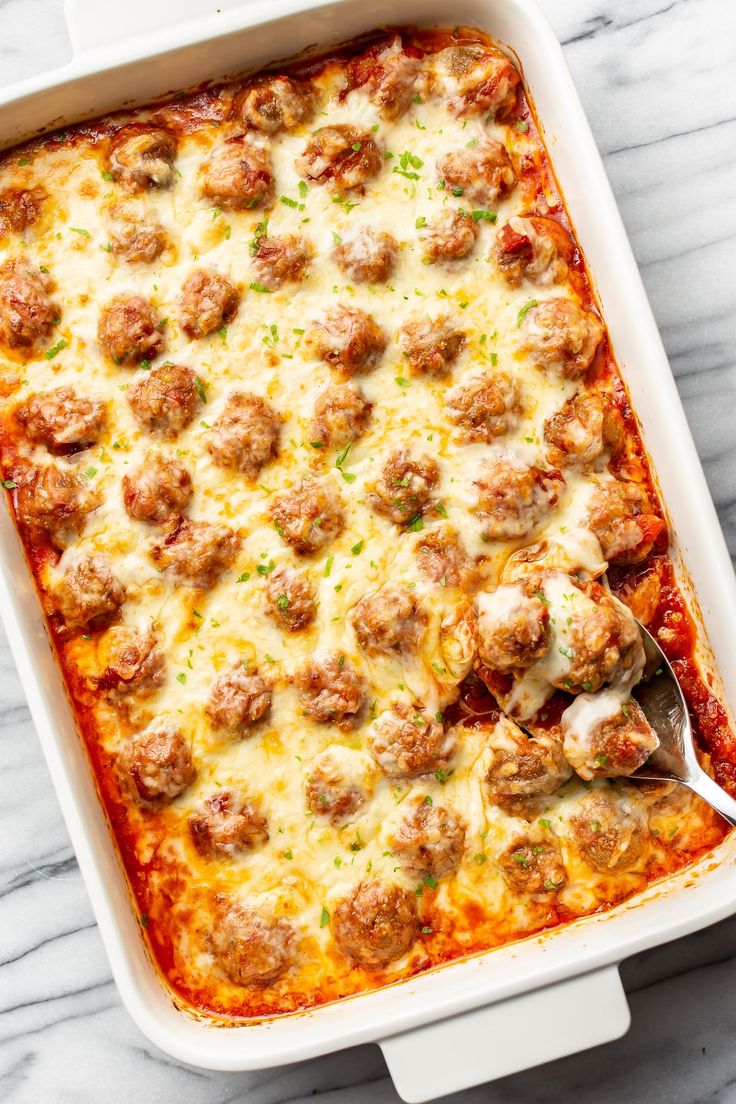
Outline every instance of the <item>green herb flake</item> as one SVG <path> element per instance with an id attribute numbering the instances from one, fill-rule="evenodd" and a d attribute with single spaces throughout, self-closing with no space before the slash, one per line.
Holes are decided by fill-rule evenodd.
<path id="1" fill-rule="evenodd" d="M 250 572 L 244 572 L 236 579 L 236 583 L 240 583 L 247 582 L 250 577 Z"/>
<path id="2" fill-rule="evenodd" d="M 197 374 L 194 378 L 195 383 L 195 387 L 199 396 L 203 403 L 207 403 L 207 398 L 204 385 L 201 379 Z"/>
<path id="3" fill-rule="evenodd" d="M 323 906 L 321 913 L 320 922 L 320 928 L 322 929 L 326 927 L 329 923 L 330 919 L 330 914 L 328 910 Z"/>
<path id="4" fill-rule="evenodd" d="M 351 549 L 351 554 L 355 556 L 359 555 L 362 551 L 365 543 L 364 540 L 359 540 Z"/>
<path id="5" fill-rule="evenodd" d="M 263 577 L 265 577 L 271 573 L 275 568 L 275 562 L 270 558 L 266 564 L 258 564 L 256 568 L 257 573 Z"/>
<path id="6" fill-rule="evenodd" d="M 52 360 L 60 352 L 67 347 L 68 343 L 66 339 L 62 338 L 44 353 L 45 359 Z"/>
<path id="7" fill-rule="evenodd" d="M 471 212 L 473 220 L 477 222 L 482 221 L 486 221 L 490 223 L 495 223 L 497 219 L 497 213 L 484 209 L 478 209 Z"/>
<path id="8" fill-rule="evenodd" d="M 293 208 L 298 208 L 298 201 L 283 195 L 279 197 L 279 202 L 288 207 Z"/>
<path id="9" fill-rule="evenodd" d="M 517 328 L 519 328 L 529 310 L 539 305 L 536 299 L 532 299 L 519 309 L 517 316 Z"/>
<path id="10" fill-rule="evenodd" d="M 415 222 L 415 228 L 420 229 L 425 226 L 427 221 L 425 216 L 418 216 Z"/>
<path id="11" fill-rule="evenodd" d="M 181 672 L 176 675 L 176 680 L 181 684 L 185 684 L 186 680 L 186 672 Z"/>
<path id="12" fill-rule="evenodd" d="M 83 228 L 69 227 L 71 231 L 79 235 L 87 238 L 91 238 L 91 235 L 89 231 Z"/>
<path id="13" fill-rule="evenodd" d="M 7 490 L 12 490 L 17 488 L 18 484 L 14 480 L 10 479 L 3 479 L 2 482 L 2 486 Z"/>

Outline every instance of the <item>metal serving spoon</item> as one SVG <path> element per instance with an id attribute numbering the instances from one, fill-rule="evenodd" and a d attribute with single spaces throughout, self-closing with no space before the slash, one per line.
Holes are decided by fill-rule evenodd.
<path id="1" fill-rule="evenodd" d="M 634 696 L 659 739 L 660 745 L 647 762 L 631 779 L 661 780 L 682 782 L 719 812 L 732 826 L 736 826 L 736 801 L 704 771 L 697 760 L 689 715 L 683 694 L 672 668 L 664 653 L 652 635 L 639 623 L 647 659 L 643 677 L 634 689 Z"/>

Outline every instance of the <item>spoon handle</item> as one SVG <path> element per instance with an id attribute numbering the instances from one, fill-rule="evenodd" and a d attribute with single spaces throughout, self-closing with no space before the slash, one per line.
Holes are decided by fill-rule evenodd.
<path id="1" fill-rule="evenodd" d="M 699 770 L 688 779 L 686 784 L 721 814 L 732 826 L 736 827 L 736 801 L 720 786 L 702 770 Z"/>

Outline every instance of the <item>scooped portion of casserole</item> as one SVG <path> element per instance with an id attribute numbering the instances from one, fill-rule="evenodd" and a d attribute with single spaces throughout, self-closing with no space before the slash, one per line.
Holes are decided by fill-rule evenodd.
<path id="1" fill-rule="evenodd" d="M 500 45 L 471 30 L 395 30 L 334 56 L 87 123 L 12 151 L 0 160 L 0 465 L 79 723 L 152 953 L 178 1000 L 217 1016 L 255 1017 L 297 1010 L 378 986 L 606 908 L 698 858 L 724 835 L 716 815 L 681 787 L 629 781 L 658 745 L 634 697 L 645 659 L 636 616 L 658 635 L 682 679 L 705 756 L 721 782 L 735 779 L 736 749 L 723 712 L 694 663 L 695 634 L 667 557 L 668 534 L 629 401 L 519 71 Z"/>

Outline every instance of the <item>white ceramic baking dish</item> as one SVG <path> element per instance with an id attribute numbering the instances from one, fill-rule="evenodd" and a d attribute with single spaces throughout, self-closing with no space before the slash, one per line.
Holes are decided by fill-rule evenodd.
<path id="1" fill-rule="evenodd" d="M 228 1071 L 270 1067 L 372 1040 L 380 1044 L 399 1093 L 406 1101 L 424 1101 L 610 1040 L 627 1031 L 629 1013 L 617 970 L 622 958 L 724 918 L 736 908 L 736 839 L 727 839 L 716 855 L 612 911 L 389 987 L 309 1012 L 252 1025 L 218 1026 L 177 1007 L 149 958 L 45 630 L 35 590 L 9 511 L 0 508 L 0 611 L 123 1001 L 141 1030 L 162 1049 L 187 1064 Z M 703 648 L 703 662 L 718 673 L 725 699 L 736 704 L 736 656 L 732 644 L 736 613 L 736 589 L 729 558 L 655 323 L 603 167 L 555 36 L 530 0 L 404 0 L 400 8 L 390 0 L 130 0 L 66 0 L 75 59 L 63 69 L 0 91 L 0 146 L 10 146 L 32 134 L 214 78 L 232 75 L 312 46 L 340 42 L 381 23 L 476 23 L 508 45 L 519 57 L 581 245 L 585 251 L 620 366 L 627 380 L 677 541 L 680 578 L 706 631 L 712 653 Z"/>

